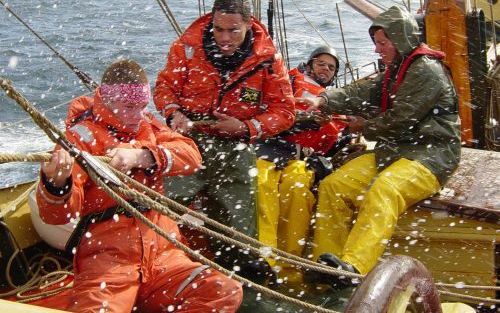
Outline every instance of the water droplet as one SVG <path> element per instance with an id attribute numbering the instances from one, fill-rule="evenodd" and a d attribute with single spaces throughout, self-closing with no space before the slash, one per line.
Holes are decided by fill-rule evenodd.
<path id="1" fill-rule="evenodd" d="M 253 167 L 249 169 L 248 173 L 250 177 L 256 177 L 258 174 L 258 169 L 255 167 Z"/>

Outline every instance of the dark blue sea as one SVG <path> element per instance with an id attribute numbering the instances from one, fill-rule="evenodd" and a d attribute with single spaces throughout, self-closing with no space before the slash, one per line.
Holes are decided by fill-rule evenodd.
<path id="1" fill-rule="evenodd" d="M 155 0 L 120 1 L 114 0 L 103 1 L 47 0 L 3 0 L 21 17 L 69 61 L 98 81 L 106 65 L 121 57 L 135 59 L 146 68 L 152 86 L 159 70 L 163 67 L 170 44 L 176 38 L 176 34 Z M 24 94 L 26 98 L 55 123 L 62 127 L 67 105 L 72 98 L 89 92 L 72 72 L 44 45 L 0 5 L 0 76 L 10 79 L 16 88 Z M 344 62 L 348 59 L 353 67 L 360 67 L 376 59 L 373 45 L 367 31 L 371 21 L 342 2 L 338 3 L 344 33 L 347 56 L 344 49 L 335 2 L 320 0 L 285 0 L 285 22 L 290 66 L 294 67 L 300 62 L 305 60 L 310 52 L 317 46 L 324 43 L 323 37 L 340 55 L 342 73 Z M 19 106 L 0 90 L 0 152 L 20 152 L 24 153 L 50 150 L 54 145 Z M 213 1 L 178 0 L 167 1 L 181 27 L 187 27 L 201 12 L 210 10 Z M 39 165 L 21 163 L 0 164 L 0 186 L 10 185 L 35 178 Z M 267 25 L 266 12 L 268 1 L 262 1 L 262 17 Z M 199 2 L 205 2 L 206 9 L 197 7 Z M 365 73 L 372 71 L 373 67 L 363 67 Z M 386 8 L 392 2 L 385 1 Z"/>

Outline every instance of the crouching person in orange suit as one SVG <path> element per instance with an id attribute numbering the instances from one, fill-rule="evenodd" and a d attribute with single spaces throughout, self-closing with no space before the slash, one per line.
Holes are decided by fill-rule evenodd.
<path id="1" fill-rule="evenodd" d="M 41 182 L 37 190 L 37 201 L 40 208 L 40 216 L 48 224 L 64 224 L 79 216 L 80 221 L 66 247 L 74 253 L 74 287 L 37 303 L 43 306 L 77 312 L 235 312 L 243 300 L 241 284 L 216 271 L 191 260 L 179 249 L 118 206 L 116 202 L 94 183 L 65 150 L 56 147 L 49 162 L 43 163 L 41 169 Z M 81 97 L 74 99 L 68 112 L 66 136 L 78 148 L 94 155 L 106 155 L 111 157 L 110 165 L 156 191 L 163 193 L 163 176 L 186 175 L 192 174 L 201 165 L 201 156 L 192 140 L 174 132 L 145 111 L 151 95 L 146 73 L 136 62 L 129 60 L 120 60 L 107 67 L 102 79 L 102 84 L 95 92 L 94 97 Z M 149 220 L 170 234 L 181 237 L 176 222 L 154 210 L 134 204 Z"/>

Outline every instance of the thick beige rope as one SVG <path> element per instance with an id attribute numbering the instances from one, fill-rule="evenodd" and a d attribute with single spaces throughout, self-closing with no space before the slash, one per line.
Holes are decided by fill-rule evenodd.
<path id="1" fill-rule="evenodd" d="M 108 192 L 111 197 L 134 216 L 151 228 L 160 235 L 194 259 L 199 261 L 216 269 L 234 279 L 270 297 L 289 302 L 314 312 L 321 312 L 338 313 L 335 311 L 329 310 L 282 294 L 263 286 L 258 285 L 226 269 L 214 262 L 202 256 L 198 253 L 183 244 L 174 237 L 158 227 L 146 218 L 132 206 L 122 198 L 119 194 L 109 187 L 93 169 L 85 164 L 79 163 L 87 172 L 94 182 Z M 45 117 L 35 110 L 22 95 L 14 89 L 9 81 L 0 77 L 0 86 L 6 91 L 7 95 L 16 101 L 25 111 L 29 113 L 35 122 L 49 137 L 55 143 L 59 143 L 58 138 L 65 139 L 65 135 L 59 130 Z M 123 188 L 114 186 L 119 191 L 127 191 Z"/>
<path id="2" fill-rule="evenodd" d="M 266 249 L 270 251 L 265 257 L 273 258 L 303 268 L 333 275 L 362 279 L 363 275 L 336 269 L 322 264 L 313 262 L 307 259 L 299 257 L 278 249 L 269 247 L 256 240 L 220 223 L 217 222 L 170 199 L 130 178 L 126 175 L 110 167 L 110 169 L 123 181 L 130 184 L 141 192 L 126 188 L 119 190 L 125 197 L 145 205 L 171 218 L 177 222 L 183 223 L 198 230 L 203 233 L 225 242 L 253 252 L 259 255 L 266 253 Z M 32 162 L 50 161 L 50 154 L 44 153 L 22 154 L 14 154 L 0 153 L 0 163 L 21 161 Z M 229 234 L 229 237 L 220 233 L 193 222 L 188 218 L 171 211 L 169 206 L 171 206 L 182 214 L 188 214 L 197 218 Z M 96 157 L 103 161 L 109 161 L 109 157 Z M 248 242 L 246 244 L 234 239 L 235 238 Z M 151 198 L 160 200 L 163 204 L 152 200 Z M 146 193 L 145 195 L 140 192 Z"/>
<path id="3" fill-rule="evenodd" d="M 171 211 L 167 208 L 136 191 L 126 188 L 115 186 L 116 191 L 111 188 L 102 181 L 99 175 L 95 173 L 92 169 L 87 168 L 90 177 L 100 186 L 108 192 L 110 196 L 133 215 L 151 228 L 160 235 L 165 238 L 177 247 L 195 259 L 214 268 L 259 291 L 272 297 L 284 300 L 309 309 L 317 310 L 320 312 L 334 312 L 329 310 L 289 297 L 262 286 L 256 284 L 227 270 L 216 263 L 205 258 L 195 251 L 184 245 L 151 222 L 121 197 L 119 193 L 140 202 L 147 203 L 156 210 L 163 213 L 172 218 L 180 221 L 215 237 L 225 241 L 250 250 L 257 253 L 262 252 L 252 246 L 244 244 L 238 241 L 191 222 Z M 35 121 L 47 134 L 54 142 L 57 142 L 57 137 L 65 138 L 63 134 L 43 116 L 37 113 L 29 104 L 25 98 L 14 90 L 5 80 L 0 78 L 1 87 L 7 90 L 7 94 L 22 106 L 32 117 Z M 302 267 L 307 268 L 326 273 L 352 277 L 353 273 L 335 270 L 296 256 L 290 255 L 292 258 L 282 257 L 281 259 L 292 264 Z M 228 228 L 224 230 L 261 247 L 264 246 L 254 239 L 239 233 L 221 224 L 220 225 L 201 214 L 198 214 L 201 219 L 206 221 L 214 226 L 224 226 L 219 228 Z M 197 212 L 191 211 L 187 208 L 151 190 L 142 189 L 152 194 L 155 197 L 179 209 L 184 213 L 188 213 L 194 216 Z M 31 158 L 39 158 L 42 156 L 34 154 L 28 157 L 24 155 L 23 161 L 30 161 Z M 277 249 L 273 249 L 274 257 L 281 258 L 275 254 L 280 253 L 286 256 L 286 253 Z M 0 161 L 10 159 L 1 157 Z M 363 276 L 354 274 L 354 278 Z M 491 299 L 482 299 L 482 301 L 488 301 Z M 133 182 L 129 178 L 127 182 Z M 463 296 L 469 298 L 470 296 Z"/>

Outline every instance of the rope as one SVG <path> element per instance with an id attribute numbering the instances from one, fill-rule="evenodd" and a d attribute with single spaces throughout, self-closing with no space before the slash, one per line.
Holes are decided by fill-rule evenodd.
<path id="1" fill-rule="evenodd" d="M 81 81 L 87 88 L 90 91 L 92 91 L 99 86 L 88 74 L 82 71 L 77 67 L 71 63 L 55 49 L 42 37 L 34 30 L 18 15 L 11 9 L 10 9 L 9 5 L 4 3 L 4 1 L 0 0 L 0 4 L 2 4 L 5 9 L 9 12 L 20 22 L 33 34 L 47 46 L 50 50 L 54 52 L 57 57 L 65 63 L 78 77 Z"/>
<path id="2" fill-rule="evenodd" d="M 166 1 L 167 0 L 157 0 L 157 2 L 162 10 L 169 21 L 174 30 L 178 36 L 179 38 L 183 32 L 182 28 L 180 26 L 176 20 Z"/>
<path id="3" fill-rule="evenodd" d="M 439 292 L 442 296 L 443 295 L 451 296 L 463 299 L 468 300 L 479 302 L 483 302 L 495 304 L 500 304 L 500 300 L 498 299 L 486 298 L 471 296 L 457 293 L 439 290 Z"/>
<path id="4" fill-rule="evenodd" d="M 90 177 L 95 183 L 106 191 L 117 203 L 123 207 L 138 219 L 168 241 L 194 259 L 202 263 L 210 266 L 247 286 L 256 290 L 261 293 L 270 297 L 288 302 L 312 311 L 323 312 L 338 313 L 335 311 L 329 310 L 282 294 L 260 285 L 254 283 L 226 269 L 214 262 L 206 258 L 183 244 L 170 234 L 159 228 L 145 217 L 119 195 L 119 193 L 126 194 L 130 191 L 118 186 L 109 187 L 94 170 L 88 164 L 77 158 L 81 167 L 86 170 Z M 25 98 L 10 85 L 8 81 L 0 77 L 0 85 L 6 91 L 8 96 L 15 100 L 23 109 L 31 115 L 33 119 L 55 143 L 62 144 L 66 144 L 66 138 L 52 123 L 33 108 Z M 143 197 L 138 193 L 132 193 L 137 200 Z M 156 206 L 153 200 L 148 199 L 150 201 Z M 318 266 L 318 269 L 322 267 Z"/>
<path id="5" fill-rule="evenodd" d="M 281 15 L 283 26 L 283 32 L 284 40 L 283 38 L 284 46 L 284 50 L 286 54 L 286 57 L 287 67 L 290 68 L 289 57 L 288 41 L 287 36 L 286 25 L 285 20 L 284 7 L 283 0 L 281 0 Z"/>
<path id="6" fill-rule="evenodd" d="M 464 289 L 479 290 L 500 290 L 500 286 L 495 286 L 475 285 L 470 285 L 456 284 L 436 283 L 435 284 L 437 287 L 448 288 Z"/>
<path id="7" fill-rule="evenodd" d="M 181 222 L 202 232 L 217 239 L 250 251 L 260 255 L 266 247 L 270 250 L 269 257 L 289 263 L 298 267 L 332 275 L 345 276 L 351 278 L 362 279 L 363 275 L 337 269 L 299 257 L 281 250 L 267 246 L 255 239 L 239 232 L 225 225 L 213 220 L 202 214 L 192 210 L 182 205 L 143 185 L 138 182 L 113 168 L 110 168 L 120 179 L 136 188 L 140 192 L 124 189 L 119 191 L 128 198 L 145 205 L 161 213 L 178 222 Z M 8 153 L 0 153 L 0 164 L 10 162 L 44 162 L 50 160 L 51 155 L 47 153 L 34 153 L 30 154 Z M 181 214 L 187 214 L 201 220 L 214 227 L 228 234 L 229 237 L 197 224 L 186 217 L 182 216 L 172 211 L 171 207 Z M 109 162 L 110 157 L 95 157 L 104 162 Z M 242 240 L 251 246 L 247 245 L 233 238 Z M 158 199 L 158 201 L 150 200 L 152 199 Z"/>
<path id="8" fill-rule="evenodd" d="M 270 297 L 288 302 L 312 311 L 319 312 L 324 312 L 337 313 L 337 312 L 304 302 L 300 300 L 287 296 L 263 286 L 256 284 L 251 281 L 236 274 L 232 271 L 228 270 L 216 263 L 210 260 L 183 244 L 172 235 L 166 232 L 153 223 L 126 201 L 116 192 L 104 182 L 102 180 L 97 174 L 92 171 L 88 171 L 89 175 L 95 183 L 106 191 L 110 197 L 114 199 L 119 205 L 123 207 L 138 219 L 168 241 L 191 257 L 203 264 L 208 265 L 222 273 L 259 292 Z M 127 193 L 125 189 L 121 187 L 115 187 L 118 191 Z M 138 200 L 138 198 L 134 198 L 134 200 Z"/>
<path id="9" fill-rule="evenodd" d="M 11 271 L 12 265 L 18 254 L 23 258 L 25 258 L 19 245 L 15 237 L 9 234 L 15 250 L 7 262 L 5 271 L 7 284 L 13 289 L 4 293 L 0 293 L 0 299 L 14 295 L 19 299 L 18 302 L 27 302 L 46 297 L 60 292 L 71 287 L 72 283 L 55 289 L 28 295 L 23 295 L 23 293 L 37 289 L 41 290 L 65 280 L 68 275 L 72 275 L 74 274 L 68 271 L 71 267 L 73 265 L 62 258 L 48 256 L 50 254 L 36 255 L 30 260 L 25 262 L 28 266 L 29 272 L 25 274 L 30 274 L 31 278 L 21 286 L 17 286 L 13 281 L 11 275 Z M 56 266 L 57 270 L 42 276 L 41 275 L 46 272 L 45 268 L 48 268 L 47 262 L 50 262 Z M 67 264 L 64 269 L 64 271 L 59 261 L 68 263 Z M 53 276 L 57 276 L 54 280 L 50 280 L 48 279 Z M 41 260 L 36 261 L 37 257 Z M 57 277 L 59 274 L 62 277 Z"/>
<path id="10" fill-rule="evenodd" d="M 207 232 L 196 225 L 191 224 L 189 220 L 186 221 L 184 217 L 180 217 L 174 213 L 169 212 L 169 208 L 158 208 L 158 204 L 151 200 L 147 201 L 142 194 L 131 192 L 125 189 L 119 190 L 126 196 L 131 196 L 135 201 L 140 202 L 153 203 L 152 208 L 176 220 L 184 223 L 196 228 L 202 232 L 209 234 L 219 239 L 239 246 L 243 246 L 239 241 L 227 241 L 227 238 L 216 232 L 211 231 Z M 51 155 L 47 153 L 38 153 L 25 155 L 19 154 L 10 154 L 0 153 L 0 163 L 22 161 L 35 162 L 48 161 Z M 439 288 L 471 289 L 480 290 L 500 290 L 500 287 L 492 286 L 470 285 L 447 284 L 443 283 L 434 284 Z M 439 291 L 445 295 L 450 295 L 469 300 L 488 302 L 494 302 L 495 300 L 470 296 L 456 293 L 451 293 L 447 291 Z M 162 200 L 168 200 L 168 203 L 187 210 L 187 208 L 173 201 L 150 189 L 144 188 L 147 193 L 152 192 Z M 329 272 L 321 268 L 305 265 L 283 257 L 283 260 L 304 268 L 307 268 L 322 272 Z M 142 185 L 124 174 L 117 171 L 113 171 L 122 178 L 126 178 L 125 183 L 132 183 L 134 188 Z M 210 220 L 203 215 L 199 216 L 199 213 L 194 211 L 187 212 L 193 216 L 197 215 L 208 221 Z M 247 237 L 229 228 L 229 231 L 235 234 L 235 237 Z M 109 161 L 109 157 L 98 157 L 103 161 Z M 153 228 L 156 226 L 149 223 L 146 224 Z M 146 219 L 140 212 L 136 213 Z M 215 222 L 213 226 L 218 225 Z M 250 238 L 252 242 L 254 239 Z M 199 253 L 193 252 L 197 255 Z M 231 275 L 234 273 L 230 271 Z"/>
<path id="11" fill-rule="evenodd" d="M 173 212 L 168 208 L 154 201 L 139 192 L 119 186 L 109 187 L 92 168 L 86 167 L 88 173 L 92 180 L 101 187 L 119 204 L 126 209 L 135 217 L 194 259 L 210 266 L 250 287 L 271 297 L 287 301 L 302 307 L 323 312 L 332 312 L 332 311 L 289 297 L 265 287 L 256 284 L 222 267 L 216 263 L 202 256 L 197 252 L 179 242 L 176 238 L 159 228 L 127 202 L 120 195 L 141 203 L 145 203 L 157 211 L 173 219 L 184 223 L 216 238 L 256 253 L 262 252 L 252 246 L 243 243 L 196 224 Z M 111 168 L 115 173 L 127 183 L 131 183 L 135 187 L 139 187 L 155 198 L 179 209 L 184 213 L 188 213 L 230 233 L 234 236 L 255 244 L 260 247 L 265 247 L 253 238 L 248 237 L 210 219 L 175 202 L 129 178 L 125 175 Z M 363 277 L 352 273 L 336 270 L 320 264 L 314 263 L 309 260 L 290 255 L 292 258 L 284 257 L 280 259 L 298 266 L 325 273 L 355 277 Z M 29 154 L 31 155 L 9 154 L 0 154 L 0 163 L 16 161 L 37 161 L 50 159 L 50 154 L 42 153 Z M 0 78 L 1 85 L 5 90 L 7 85 L 8 95 L 17 101 L 23 102 L 24 98 Z M 40 118 L 37 124 L 54 128 L 48 120 L 37 115 L 35 108 L 28 111 L 35 118 Z M 274 248 L 272 256 L 278 259 L 277 255 L 281 254 L 285 256 L 289 254 Z M 461 296 L 469 300 L 471 296 L 456 294 L 457 296 Z M 50 129 L 57 134 L 58 129 Z M 491 300 L 478 298 L 482 301 L 489 301 Z M 24 108 L 25 104 L 19 104 Z M 105 160 L 110 158 L 100 158 Z"/>

